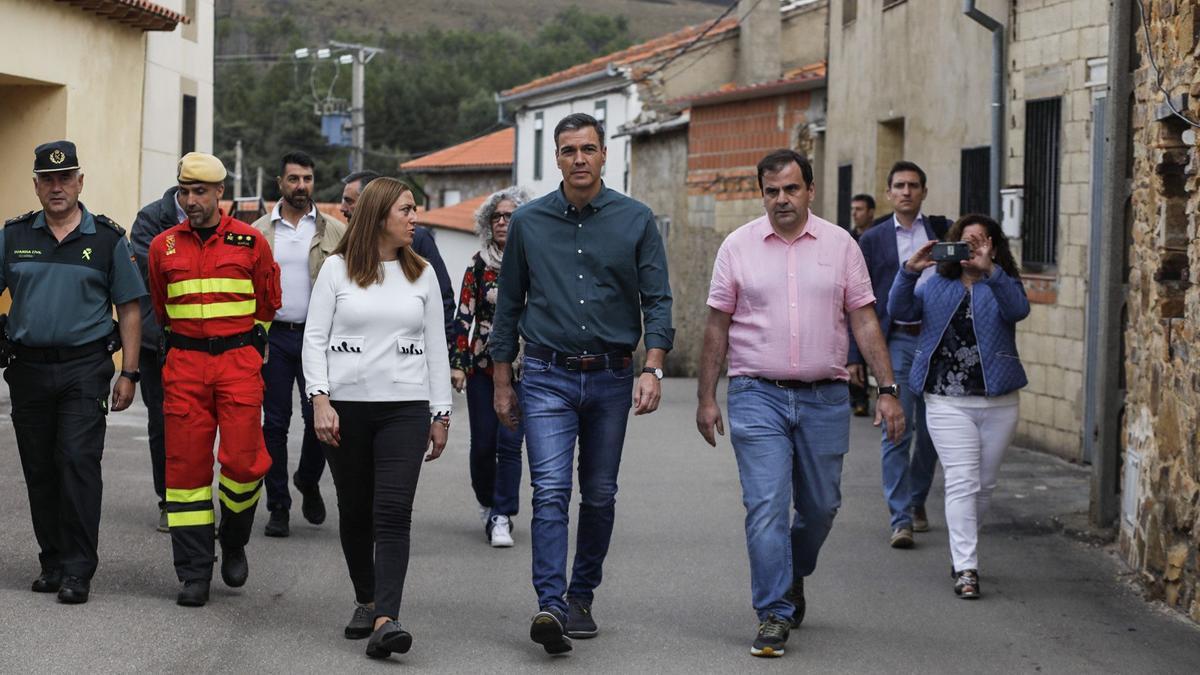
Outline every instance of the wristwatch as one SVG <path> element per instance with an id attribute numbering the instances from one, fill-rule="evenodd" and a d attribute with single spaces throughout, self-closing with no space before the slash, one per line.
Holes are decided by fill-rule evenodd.
<path id="1" fill-rule="evenodd" d="M 660 368 L 644 367 L 641 372 L 644 374 L 650 374 L 654 375 L 657 379 L 661 381 L 664 376 L 664 371 Z"/>
<path id="2" fill-rule="evenodd" d="M 128 379 L 135 384 L 139 382 L 141 378 L 140 371 L 131 371 L 121 370 L 119 374 L 120 377 L 124 377 Z"/>
<path id="3" fill-rule="evenodd" d="M 886 386 L 880 386 L 875 389 L 878 396 L 887 395 L 891 395 L 897 398 L 899 397 L 899 385 L 894 383 Z"/>

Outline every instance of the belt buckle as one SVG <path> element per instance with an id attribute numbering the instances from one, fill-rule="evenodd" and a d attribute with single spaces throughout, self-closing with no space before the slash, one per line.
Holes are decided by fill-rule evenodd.
<path id="1" fill-rule="evenodd" d="M 565 358 L 564 367 L 569 371 L 577 371 L 581 369 L 581 357 L 570 356 Z"/>
<path id="2" fill-rule="evenodd" d="M 206 351 L 211 355 L 216 355 L 221 352 L 217 351 L 220 346 L 219 342 L 222 338 L 215 336 L 211 336 L 207 338 Z"/>

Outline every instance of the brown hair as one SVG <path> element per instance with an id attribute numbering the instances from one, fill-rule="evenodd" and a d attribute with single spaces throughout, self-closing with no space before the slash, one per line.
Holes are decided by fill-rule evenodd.
<path id="1" fill-rule="evenodd" d="M 383 281 L 384 271 L 379 252 L 379 241 L 384 234 L 389 212 L 397 200 L 406 193 L 412 193 L 411 187 L 394 178 L 382 177 L 370 182 L 361 194 L 345 234 L 333 254 L 344 257 L 348 277 L 359 286 L 364 288 Z M 415 282 L 429 262 L 412 250 L 411 245 L 399 249 L 398 263 L 409 281 Z"/>
<path id="2" fill-rule="evenodd" d="M 995 263 L 1011 277 L 1015 279 L 1020 279 L 1020 271 L 1011 250 L 1008 240 L 999 224 L 993 219 L 986 215 L 978 214 L 969 214 L 962 217 L 952 225 L 947 233 L 945 241 L 955 242 L 961 241 L 963 232 L 969 225 L 979 225 L 985 228 L 993 246 Z M 942 276 L 953 279 L 959 279 L 962 274 L 961 264 L 957 262 L 943 261 L 938 264 L 937 272 Z"/>

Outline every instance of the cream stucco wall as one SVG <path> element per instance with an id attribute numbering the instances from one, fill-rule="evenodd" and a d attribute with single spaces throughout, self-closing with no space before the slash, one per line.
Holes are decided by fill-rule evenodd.
<path id="1" fill-rule="evenodd" d="M 212 0 L 157 0 L 158 4 L 191 17 L 191 24 L 180 24 L 173 32 L 153 32 L 147 34 L 139 201 L 143 204 L 159 198 L 166 189 L 175 184 L 176 163 L 181 154 L 182 124 L 182 98 L 185 94 L 197 97 L 195 151 L 211 152 L 213 140 L 214 22 L 214 4 Z"/>
<path id="2" fill-rule="evenodd" d="M 911 0 L 884 11 L 879 0 L 859 0 L 856 19 L 845 25 L 842 18 L 844 0 L 831 0 L 829 12 L 828 127 L 824 168 L 825 196 L 817 198 L 826 217 L 836 216 L 837 167 L 850 163 L 853 167 L 853 193 L 864 192 L 876 196 L 880 216 L 891 211 L 884 194 L 887 170 L 899 158 L 915 161 L 927 172 L 929 192 L 925 213 L 958 216 L 961 149 L 986 145 L 990 142 L 989 106 L 991 73 L 991 34 L 961 13 L 961 3 L 944 0 Z M 1009 5 L 1003 0 L 980 0 L 978 7 L 992 16 L 1006 20 Z M 889 135 L 884 123 L 903 119 L 903 139 Z"/>
<path id="3" fill-rule="evenodd" d="M 66 4 L 32 0 L 0 0 L 0 86 L 0 165 L 0 211 L 11 216 L 39 206 L 30 183 L 34 149 L 39 143 L 64 137 L 76 142 L 86 177 L 82 198 L 92 211 L 105 213 L 126 226 L 137 212 L 141 138 L 141 107 L 145 52 L 145 33 Z"/>

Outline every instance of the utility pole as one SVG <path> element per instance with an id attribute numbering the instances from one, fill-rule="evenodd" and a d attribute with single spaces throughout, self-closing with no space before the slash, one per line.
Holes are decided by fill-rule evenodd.
<path id="1" fill-rule="evenodd" d="M 235 169 L 234 174 L 233 197 L 235 203 L 239 200 L 242 195 L 243 163 L 243 150 L 241 140 L 236 140 L 235 151 Z"/>
<path id="2" fill-rule="evenodd" d="M 350 57 L 352 72 L 351 128 L 352 136 L 351 171 L 356 172 L 364 169 L 364 156 L 366 143 L 365 124 L 365 65 L 384 50 L 364 45 L 330 41 L 330 46 L 351 51 L 341 58 Z"/>

